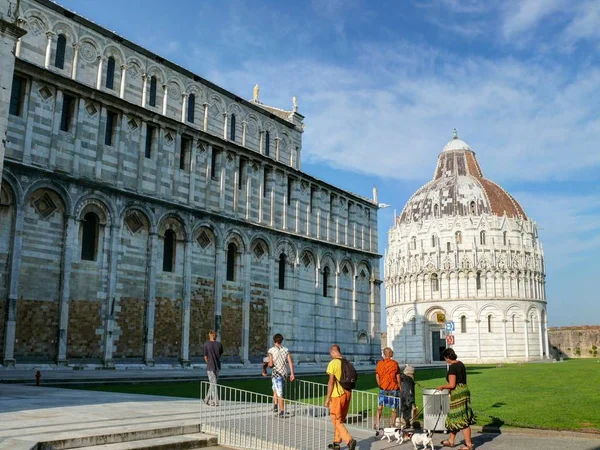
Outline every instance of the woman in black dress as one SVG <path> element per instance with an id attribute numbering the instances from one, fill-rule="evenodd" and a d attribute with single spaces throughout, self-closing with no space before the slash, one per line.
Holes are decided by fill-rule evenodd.
<path id="1" fill-rule="evenodd" d="M 474 448 L 471 440 L 471 425 L 475 423 L 474 414 L 470 406 L 470 392 L 467 383 L 466 369 L 463 363 L 457 360 L 457 356 L 452 348 L 447 348 L 441 353 L 445 360 L 449 365 L 448 371 L 446 376 L 447 384 L 440 386 L 439 390 L 446 389 L 450 389 L 450 409 L 447 416 L 445 424 L 446 428 L 450 433 L 449 439 L 442 442 L 445 447 L 454 447 L 457 433 L 462 430 L 465 441 L 465 445 L 461 446 L 458 450 L 471 450 Z"/>

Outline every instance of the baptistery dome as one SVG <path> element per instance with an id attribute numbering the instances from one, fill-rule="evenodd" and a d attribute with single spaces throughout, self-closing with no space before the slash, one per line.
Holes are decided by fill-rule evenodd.
<path id="1" fill-rule="evenodd" d="M 419 189 L 408 201 L 389 232 L 389 242 L 385 257 L 385 281 L 388 343 L 399 357 L 409 362 L 424 363 L 439 361 L 441 351 L 447 345 L 443 331 L 448 321 L 456 328 L 449 342 L 462 360 L 476 362 L 542 359 L 549 355 L 546 325 L 545 262 L 536 224 L 510 194 L 496 183 L 485 178 L 474 152 L 467 143 L 459 139 L 455 131 L 454 138 L 445 145 L 438 157 L 433 179 Z"/>
<path id="2" fill-rule="evenodd" d="M 456 136 L 446 144 L 439 156 L 433 180 L 422 187 L 413 195 L 404 208 L 400 217 L 400 221 L 405 222 L 415 221 L 443 216 L 480 216 L 485 214 L 504 215 L 513 218 L 520 217 L 526 220 L 527 218 L 523 210 L 514 198 L 497 184 L 485 178 L 474 153 L 469 146 Z"/>

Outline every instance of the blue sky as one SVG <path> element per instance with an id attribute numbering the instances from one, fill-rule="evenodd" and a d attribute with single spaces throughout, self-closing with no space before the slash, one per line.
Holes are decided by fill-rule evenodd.
<path id="1" fill-rule="evenodd" d="M 600 323 L 600 295 L 593 288 L 600 269 L 600 112 L 600 9 L 595 1 L 543 0 L 452 0 L 392 1 L 318 0 L 299 2 L 223 0 L 218 1 L 178 0 L 166 4 L 161 0 L 91 0 L 60 0 L 59 3 L 245 98 L 252 98 L 252 87 L 258 82 L 263 103 L 289 109 L 295 94 L 306 123 L 303 147 L 303 170 L 356 193 L 370 197 L 373 184 L 379 186 L 379 200 L 393 206 L 379 212 L 380 253 L 384 251 L 395 208 L 399 212 L 415 190 L 431 179 L 439 151 L 452 135 L 452 128 L 475 150 L 485 175 L 512 193 L 538 225 L 547 260 L 547 294 L 550 326 Z"/>

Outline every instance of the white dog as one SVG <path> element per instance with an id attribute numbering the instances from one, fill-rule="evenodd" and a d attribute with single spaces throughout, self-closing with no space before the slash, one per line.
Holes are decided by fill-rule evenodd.
<path id="1" fill-rule="evenodd" d="M 414 434 L 412 435 L 411 440 L 413 444 L 414 449 L 417 450 L 417 445 L 423 445 L 425 450 L 429 444 L 430 448 L 431 446 L 431 450 L 435 450 L 433 444 L 432 436 L 434 432 L 426 430 L 424 433 Z"/>
<path id="2" fill-rule="evenodd" d="M 397 443 L 402 444 L 404 441 L 404 434 L 402 429 L 400 428 L 383 428 L 383 434 L 380 440 L 387 438 L 388 442 L 391 442 L 391 438 L 395 438 Z"/>

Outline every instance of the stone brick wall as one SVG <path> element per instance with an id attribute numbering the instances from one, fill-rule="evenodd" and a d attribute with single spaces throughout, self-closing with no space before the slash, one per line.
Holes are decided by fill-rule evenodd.
<path id="1" fill-rule="evenodd" d="M 71 300 L 69 307 L 69 325 L 67 339 L 67 358 L 74 359 L 92 360 L 98 362 L 102 359 L 102 332 L 103 328 L 102 309 L 102 302 L 95 300 Z"/>
<path id="2" fill-rule="evenodd" d="M 157 360 L 176 359 L 181 355 L 180 348 L 182 326 L 181 315 L 182 317 L 181 299 L 158 297 L 156 300 L 154 342 L 154 355 Z"/>
<path id="3" fill-rule="evenodd" d="M 208 332 L 215 329 L 214 312 L 214 279 L 196 278 L 195 288 L 192 292 L 191 302 L 190 349 L 190 360 L 203 361 L 203 344 L 208 338 Z"/>
<path id="4" fill-rule="evenodd" d="M 139 360 L 143 358 L 145 330 L 144 326 L 145 320 L 144 316 L 145 312 L 145 299 L 141 298 L 137 298 L 121 297 L 119 303 L 119 310 L 116 315 L 116 319 L 118 328 L 115 332 L 115 350 L 114 355 L 115 359 L 123 358 Z"/>
<path id="5" fill-rule="evenodd" d="M 233 361 L 239 361 L 240 353 L 242 346 L 242 335 L 240 331 L 243 329 L 242 312 L 243 292 L 242 287 L 234 283 L 226 283 L 223 290 L 222 311 L 222 318 L 221 341 L 224 350 L 223 357 Z"/>
<path id="6" fill-rule="evenodd" d="M 548 329 L 549 340 L 552 350 L 553 357 L 588 358 L 594 358 L 598 356 L 600 347 L 600 326 L 573 326 L 571 327 L 552 327 Z"/>
<path id="7" fill-rule="evenodd" d="M 51 361 L 56 357 L 58 333 L 58 305 L 55 301 L 32 300 L 24 300 L 20 299 L 17 303 L 16 329 L 15 348 L 15 357 L 23 362 L 35 360 L 40 360 Z"/>

